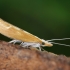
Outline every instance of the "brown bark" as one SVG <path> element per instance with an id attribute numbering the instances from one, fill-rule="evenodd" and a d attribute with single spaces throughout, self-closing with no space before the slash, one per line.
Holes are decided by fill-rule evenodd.
<path id="1" fill-rule="evenodd" d="M 27 49 L 23 48 L 18 45 L 9 44 L 9 43 L 2 41 L 0 41 L 0 70 L 70 70 L 70 58 L 67 57 L 62 55 L 57 55 L 47 52 L 39 51 L 35 49 Z"/>

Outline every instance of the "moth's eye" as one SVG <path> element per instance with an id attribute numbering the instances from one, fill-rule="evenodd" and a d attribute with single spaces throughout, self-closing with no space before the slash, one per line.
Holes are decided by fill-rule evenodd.
<path id="1" fill-rule="evenodd" d="M 42 45 L 45 45 L 44 41 L 43 43 L 42 41 Z"/>

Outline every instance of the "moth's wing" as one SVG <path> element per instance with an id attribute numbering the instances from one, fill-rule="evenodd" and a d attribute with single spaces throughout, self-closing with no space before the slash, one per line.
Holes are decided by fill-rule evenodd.
<path id="1" fill-rule="evenodd" d="M 24 42 L 37 42 L 42 43 L 41 39 L 29 33 L 28 32 L 17 27 L 1 19 L 0 20 L 0 33 L 10 38 L 23 41 Z"/>

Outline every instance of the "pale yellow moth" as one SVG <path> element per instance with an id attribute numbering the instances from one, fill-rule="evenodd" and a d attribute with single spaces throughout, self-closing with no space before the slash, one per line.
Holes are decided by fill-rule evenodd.
<path id="1" fill-rule="evenodd" d="M 45 39 L 40 39 L 40 38 L 28 32 L 17 27 L 5 21 L 0 18 L 0 33 L 12 39 L 16 39 L 10 42 L 16 42 L 14 41 L 18 42 L 16 41 L 20 42 L 20 41 L 24 42 L 23 45 L 26 46 L 40 47 L 41 46 L 48 46 L 49 47 L 53 45 L 53 44 L 50 43 L 50 42 L 43 40 Z"/>

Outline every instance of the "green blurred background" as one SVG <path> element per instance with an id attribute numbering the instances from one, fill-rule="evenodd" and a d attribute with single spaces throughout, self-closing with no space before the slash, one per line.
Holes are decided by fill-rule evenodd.
<path id="1" fill-rule="evenodd" d="M 11 23 L 12 24 L 13 24 L 31 33 L 43 39 L 48 40 L 58 38 L 65 38 L 65 37 L 69 38 L 70 36 L 70 1 L 68 0 L 63 1 L 65 0 L 0 0 L 0 18 L 1 18 Z M 63 54 L 67 56 L 70 56 L 70 47 L 65 46 L 53 45 L 53 47 L 49 48 L 47 47 L 43 48 L 50 52 L 51 52 L 58 54 Z M 10 41 L 11 39 L 8 38 L 2 35 L 0 35 L 0 40 Z M 54 41 L 56 42 L 68 44 L 70 44 L 70 40 L 65 40 L 67 41 Z"/>

